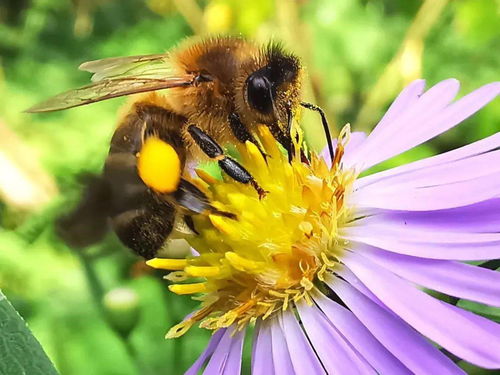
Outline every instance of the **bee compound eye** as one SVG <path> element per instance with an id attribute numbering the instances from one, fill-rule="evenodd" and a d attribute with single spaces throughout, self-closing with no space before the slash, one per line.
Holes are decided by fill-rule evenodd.
<path id="1" fill-rule="evenodd" d="M 264 114 L 270 114 L 273 109 L 272 87 L 270 81 L 259 71 L 252 73 L 247 80 L 247 96 L 249 105 L 254 109 Z"/>

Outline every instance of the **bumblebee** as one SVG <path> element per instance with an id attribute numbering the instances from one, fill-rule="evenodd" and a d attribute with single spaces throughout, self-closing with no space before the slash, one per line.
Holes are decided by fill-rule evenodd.
<path id="1" fill-rule="evenodd" d="M 94 242 L 102 236 L 107 218 L 111 218 L 112 227 L 122 242 L 144 258 L 153 258 L 171 233 L 179 216 L 195 232 L 190 215 L 212 213 L 226 216 L 231 214 L 216 211 L 201 191 L 188 181 L 186 166 L 204 156 L 217 161 L 224 172 L 236 181 L 253 186 L 261 200 L 267 194 L 244 167 L 225 154 L 221 144 L 249 141 L 260 147 L 254 133 L 260 123 L 268 126 L 275 139 L 281 143 L 291 158 L 294 154 L 291 130 L 292 119 L 301 105 L 319 112 L 329 141 L 328 127 L 323 113 L 318 107 L 300 100 L 302 68 L 298 57 L 286 51 L 277 43 L 260 46 L 239 37 L 219 37 L 197 40 L 189 40 L 169 53 L 163 54 L 110 58 L 87 62 L 81 65 L 80 69 L 93 73 L 91 84 L 58 95 L 29 109 L 28 112 L 47 112 L 70 108 L 122 96 L 143 93 L 134 97 L 125 116 L 120 120 L 112 139 L 102 176 L 89 184 L 81 205 L 65 220 L 66 228 L 79 228 L 86 234 L 75 235 L 74 230 L 67 230 L 65 238 L 77 238 L 72 242 L 82 245 Z M 93 225 L 84 225 L 85 221 L 90 221 Z"/>

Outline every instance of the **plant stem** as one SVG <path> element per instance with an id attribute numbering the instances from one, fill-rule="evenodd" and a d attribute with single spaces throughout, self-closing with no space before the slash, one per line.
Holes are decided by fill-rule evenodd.
<path id="1" fill-rule="evenodd" d="M 195 0 L 172 0 L 179 13 L 182 15 L 194 33 L 199 35 L 203 34 L 205 30 L 203 16 L 203 11 L 200 7 Z"/>

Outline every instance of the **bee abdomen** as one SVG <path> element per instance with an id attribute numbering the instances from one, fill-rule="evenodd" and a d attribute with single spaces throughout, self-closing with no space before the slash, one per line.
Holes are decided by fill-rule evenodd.
<path id="1" fill-rule="evenodd" d="M 109 183 L 111 192 L 110 203 L 110 216 L 113 229 L 123 244 L 139 255 L 148 259 L 153 258 L 162 246 L 172 230 L 175 214 L 175 210 L 173 206 L 166 202 L 159 200 L 142 181 L 137 174 L 135 156 L 128 153 L 113 153 L 108 156 L 104 170 L 104 177 Z"/>
<path id="2" fill-rule="evenodd" d="M 57 220 L 56 225 L 56 232 L 63 240 L 68 245 L 76 248 L 80 248 L 92 245 L 103 239 L 108 230 L 108 226 L 107 222 L 110 211 L 110 200 L 111 192 L 109 184 L 100 176 L 89 175 L 84 178 L 86 183 L 80 203 L 73 210 Z"/>
<path id="3" fill-rule="evenodd" d="M 130 248 L 139 255 L 147 259 L 155 258 L 157 252 L 164 244 L 173 229 L 175 212 L 172 206 L 165 206 L 158 210 L 153 210 L 145 207 L 129 210 L 117 215 L 112 218 L 112 225 L 115 232 L 123 244 Z"/>

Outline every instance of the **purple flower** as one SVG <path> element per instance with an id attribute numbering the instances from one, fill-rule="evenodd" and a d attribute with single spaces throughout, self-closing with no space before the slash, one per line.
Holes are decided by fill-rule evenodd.
<path id="1" fill-rule="evenodd" d="M 426 288 L 454 297 L 500 308 L 500 273 L 468 262 L 500 259 L 500 133 L 452 151 L 363 177 L 358 175 L 371 167 L 431 139 L 455 126 L 494 99 L 500 91 L 500 82 L 488 84 L 454 102 L 460 84 L 456 80 L 450 79 L 439 83 L 424 93 L 424 81 L 416 81 L 404 89 L 369 136 L 344 130 L 339 139 L 333 166 L 326 153 L 320 158 L 312 157 L 310 167 L 296 161 L 289 167 L 272 150 L 270 138 L 263 135 L 266 151 L 272 155 L 267 170 L 249 146 L 244 160 L 266 190 L 271 192 L 261 203 L 248 191 L 228 181 L 216 183 L 206 178 L 213 198 L 223 210 L 235 211 L 241 219 L 236 223 L 216 217 L 199 221 L 201 237 L 189 242 L 201 253 L 180 264 L 152 262 L 153 266 L 177 270 L 176 277 L 205 277 L 206 283 L 172 285 L 171 290 L 179 294 L 201 292 L 202 307 L 169 333 L 170 337 L 178 336 L 196 322 L 215 331 L 205 351 L 186 373 L 195 374 L 205 367 L 203 374 L 236 374 L 240 372 L 243 341 L 248 324 L 255 323 L 252 358 L 252 374 L 439 374 L 464 373 L 443 351 L 449 352 L 466 361 L 484 368 L 500 368 L 500 325 L 480 316 L 434 297 L 421 289 Z M 273 170 L 273 162 L 282 167 Z"/>

